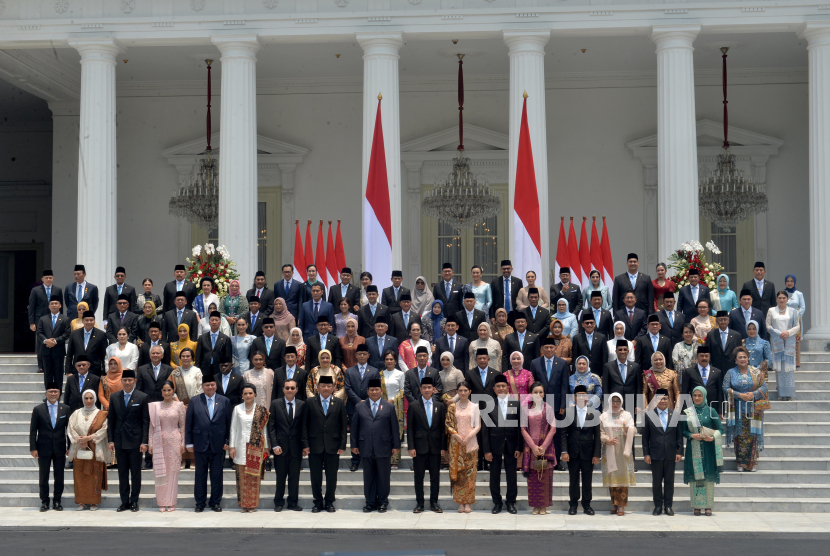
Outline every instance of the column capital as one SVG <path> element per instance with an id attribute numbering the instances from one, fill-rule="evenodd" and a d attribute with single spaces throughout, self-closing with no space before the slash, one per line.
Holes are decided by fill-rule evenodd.
<path id="1" fill-rule="evenodd" d="M 211 41 L 220 51 L 222 57 L 230 57 L 249 58 L 256 59 L 256 55 L 262 46 L 256 34 L 250 34 L 246 35 L 223 35 L 211 36 Z"/>
<path id="2" fill-rule="evenodd" d="M 830 22 L 822 21 L 808 22 L 799 27 L 797 34 L 798 38 L 807 40 L 808 44 L 808 48 L 816 46 L 821 46 L 830 44 Z"/>
<path id="3" fill-rule="evenodd" d="M 107 61 L 115 62 L 116 56 L 126 50 L 122 43 L 112 38 L 85 38 L 81 39 L 69 39 L 68 45 L 74 48 L 81 54 L 81 62 L 90 59 L 97 59 Z"/>
<path id="4" fill-rule="evenodd" d="M 701 30 L 701 25 L 688 24 L 690 25 L 656 25 L 652 26 L 650 39 L 657 45 L 658 49 L 669 48 L 691 48 L 695 39 Z"/>
<path id="5" fill-rule="evenodd" d="M 376 32 L 378 33 L 355 33 L 356 39 L 363 50 L 365 55 L 392 55 L 397 56 L 399 50 L 403 45 L 403 33 Z"/>
<path id="6" fill-rule="evenodd" d="M 519 30 L 503 31 L 503 39 L 509 48 L 509 54 L 522 51 L 529 52 L 534 52 L 544 54 L 544 48 L 550 38 L 550 30 L 540 29 L 538 30 Z"/>

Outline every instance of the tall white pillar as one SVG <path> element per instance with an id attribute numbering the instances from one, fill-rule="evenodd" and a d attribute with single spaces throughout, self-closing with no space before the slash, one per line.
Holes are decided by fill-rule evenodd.
<path id="1" fill-rule="evenodd" d="M 75 234 L 67 233 L 68 230 L 75 230 L 77 226 L 78 190 L 79 137 L 80 105 L 78 101 L 55 101 L 47 104 L 52 113 L 53 130 L 52 135 L 52 226 L 51 260 L 45 262 L 54 272 L 60 283 L 68 282 L 72 273 L 73 267 L 76 263 L 77 239 Z"/>
<path id="2" fill-rule="evenodd" d="M 257 235 L 257 199 L 258 177 L 257 154 L 256 69 L 256 55 L 261 46 L 256 35 L 214 36 L 212 41 L 221 52 L 221 113 L 219 159 L 219 243 L 226 247 L 240 275 L 240 282 L 244 284 L 252 283 L 258 264 Z"/>
<path id="3" fill-rule="evenodd" d="M 664 260 L 684 242 L 699 239 L 699 212 L 693 52 L 693 42 L 700 31 L 699 25 L 653 26 L 651 39 L 656 45 L 657 61 L 658 125 L 658 162 L 657 166 L 658 210 L 658 260 Z"/>
<path id="4" fill-rule="evenodd" d="M 382 95 L 381 112 L 390 202 L 392 239 L 392 269 L 402 270 L 402 211 L 400 147 L 400 120 L 398 52 L 403 44 L 402 33 L 357 33 L 356 38 L 364 52 L 363 117 L 362 198 L 365 198 L 376 114 L 378 103 L 378 93 Z M 373 272 L 373 282 L 379 289 L 391 285 L 391 273 L 385 269 L 374 271 L 367 267 L 364 239 L 363 270 Z M 415 276 L 403 276 L 406 283 L 413 281 Z"/>
<path id="5" fill-rule="evenodd" d="M 116 123 L 116 57 L 122 49 L 114 39 L 108 38 L 70 40 L 69 45 L 78 50 L 81 56 L 81 89 L 79 131 L 79 155 L 77 205 L 77 263 L 85 265 L 88 280 L 101 286 L 108 284 L 117 264 L 117 192 Z"/>
<path id="6" fill-rule="evenodd" d="M 808 314 L 812 325 L 804 338 L 807 342 L 820 345 L 807 346 L 807 349 L 824 349 L 830 337 L 830 293 L 824 285 L 830 272 L 830 223 L 827 218 L 830 207 L 830 26 L 825 23 L 808 23 L 801 29 L 800 36 L 808 41 L 809 95 L 809 205 L 810 227 L 810 288 L 807 300 L 809 307 Z"/>
<path id="7" fill-rule="evenodd" d="M 541 268 L 515 268 L 514 274 L 523 280 L 527 270 L 535 270 L 537 277 L 537 285 L 542 288 L 550 285 L 546 284 L 550 263 L 550 254 L 548 206 L 548 182 L 546 126 L 546 106 L 545 95 L 544 48 L 550 37 L 550 30 L 524 30 L 522 31 L 504 31 L 503 38 L 509 49 L 510 68 L 509 127 L 509 233 L 513 235 L 515 228 L 514 197 L 518 147 L 523 105 L 524 101 L 523 94 L 527 92 L 527 108 L 528 124 L 532 149 L 540 214 L 541 250 Z"/>

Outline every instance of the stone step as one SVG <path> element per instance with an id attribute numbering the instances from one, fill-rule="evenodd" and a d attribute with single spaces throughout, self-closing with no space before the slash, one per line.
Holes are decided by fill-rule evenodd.
<path id="1" fill-rule="evenodd" d="M 42 397 L 44 397 L 44 389 L 42 380 L 42 376 L 40 381 L 0 381 L 0 392 L 11 394 L 27 394 L 33 392 L 37 392 Z"/>
<path id="2" fill-rule="evenodd" d="M 808 351 L 802 351 L 801 356 L 801 362 L 803 366 L 804 363 L 817 362 L 830 363 L 830 352 Z"/>
<path id="3" fill-rule="evenodd" d="M 793 410 L 784 411 L 782 410 L 772 409 L 764 412 L 764 423 L 781 423 L 808 422 L 820 424 L 826 424 L 830 428 L 830 415 L 825 412 L 816 410 L 805 410 L 801 411 Z M 787 402 L 776 402 L 773 406 L 773 408 L 780 404 L 789 403 Z"/>
<path id="4" fill-rule="evenodd" d="M 813 401 L 822 403 L 827 403 L 830 408 L 830 390 L 820 390 L 809 387 L 802 389 L 796 388 L 796 394 L 794 402 L 781 402 L 778 398 L 777 389 L 769 388 L 769 394 L 770 400 L 773 404 L 780 403 L 788 403 L 809 402 Z"/>

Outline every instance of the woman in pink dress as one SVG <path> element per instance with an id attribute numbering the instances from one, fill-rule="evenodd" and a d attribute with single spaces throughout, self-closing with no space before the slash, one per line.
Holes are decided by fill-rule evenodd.
<path id="1" fill-rule="evenodd" d="M 523 459 L 523 474 L 527 478 L 528 498 L 528 505 L 533 508 L 533 515 L 546 515 L 546 508 L 553 505 L 552 495 L 553 481 L 553 468 L 557 462 L 554 450 L 553 439 L 556 432 L 555 420 L 553 408 L 544 401 L 545 392 L 544 387 L 541 383 L 535 382 L 531 388 L 532 397 L 529 404 L 522 406 L 522 425 L 521 430 L 525 444 Z"/>
<path id="2" fill-rule="evenodd" d="M 148 407 L 150 419 L 149 444 L 149 452 L 154 455 L 153 462 L 153 469 L 157 502 L 160 512 L 170 512 L 175 511 L 178 491 L 178 484 L 179 472 L 183 454 L 185 450 L 185 419 L 186 413 L 184 403 L 173 399 L 174 387 L 172 382 L 166 380 L 162 388 L 163 401 L 150 403 Z"/>
<path id="3" fill-rule="evenodd" d="M 534 382 L 532 374 L 527 370 L 523 368 L 524 358 L 523 354 L 519 351 L 515 351 L 510 355 L 509 366 L 509 370 L 505 371 L 504 374 L 508 382 L 508 393 L 511 399 L 525 401 L 528 397 L 530 393 L 530 385 Z"/>

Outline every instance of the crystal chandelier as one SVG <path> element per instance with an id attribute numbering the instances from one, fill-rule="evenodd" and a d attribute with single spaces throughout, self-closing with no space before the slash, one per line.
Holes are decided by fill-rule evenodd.
<path id="1" fill-rule="evenodd" d="M 768 208 L 768 199 L 762 185 L 754 183 L 751 177 L 744 177 L 743 171 L 737 170 L 735 154 L 729 153 L 726 70 L 727 47 L 721 49 L 723 54 L 724 132 L 724 153 L 717 156 L 717 167 L 713 174 L 707 177 L 701 177 L 699 183 L 699 208 L 701 216 L 721 227 L 731 227 L 759 213 L 766 212 Z"/>
<path id="2" fill-rule="evenodd" d="M 211 115 L 210 111 L 211 91 L 211 66 L 212 60 L 206 60 L 208 73 L 207 100 L 207 146 L 198 165 L 193 171 L 188 182 L 184 183 L 173 195 L 169 202 L 169 213 L 178 218 L 183 218 L 207 231 L 214 229 L 218 226 L 218 193 L 219 179 L 218 162 L 214 156 L 210 143 L 211 139 Z"/>
<path id="3" fill-rule="evenodd" d="M 463 105 L 464 99 L 463 76 L 463 54 L 458 54 L 459 61 L 458 89 L 459 113 L 459 137 L 458 156 L 453 159 L 451 171 L 442 184 L 435 182 L 433 190 L 426 195 L 422 203 L 422 211 L 429 216 L 457 228 L 468 228 L 481 223 L 488 218 L 496 216 L 501 213 L 501 202 L 498 194 L 491 190 L 487 180 L 476 176 L 470 169 L 470 159 L 464 156 L 463 135 Z"/>

